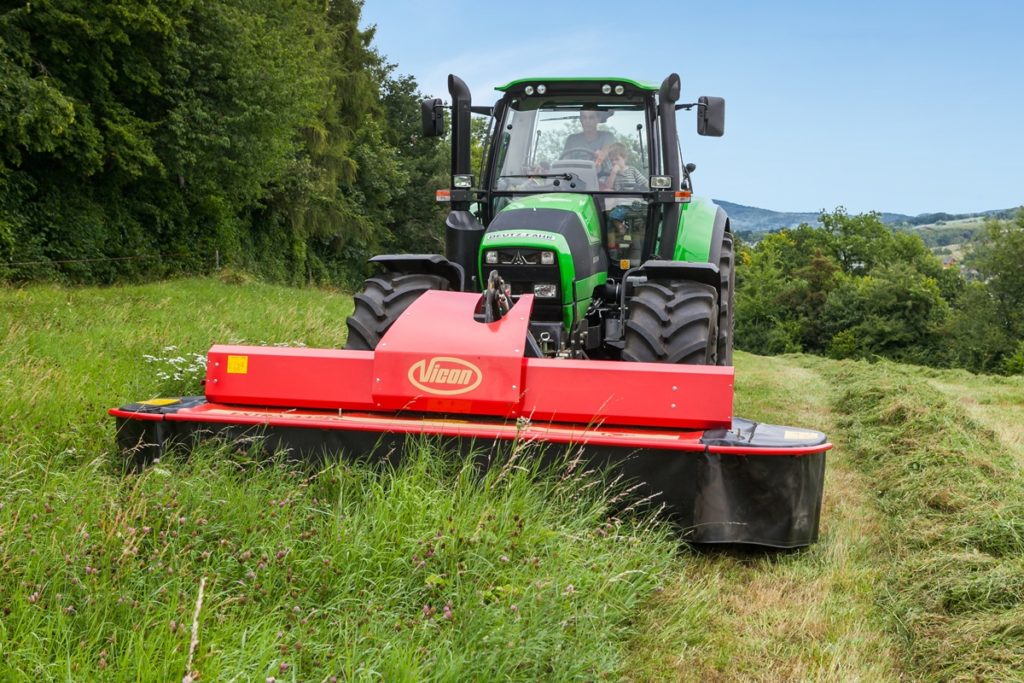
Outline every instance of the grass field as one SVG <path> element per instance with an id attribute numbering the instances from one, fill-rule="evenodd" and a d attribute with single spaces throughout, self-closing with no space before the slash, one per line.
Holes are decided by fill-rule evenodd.
<path id="1" fill-rule="evenodd" d="M 0 291 L 0 517 L 0 680 L 249 680 L 836 680 L 1024 680 L 1024 476 L 1021 471 L 1024 381 L 887 364 L 839 363 L 803 356 L 766 358 L 737 354 L 737 414 L 827 430 L 838 445 L 829 458 L 821 541 L 799 553 L 690 549 L 650 520 L 608 518 L 609 487 L 597 476 L 513 466 L 493 469 L 483 481 L 425 442 L 397 472 L 337 463 L 318 471 L 211 450 L 159 463 L 140 474 L 125 474 L 114 450 L 110 406 L 146 397 L 198 391 L 199 355 L 215 341 L 338 347 L 351 301 L 344 293 L 188 280 L 99 290 L 40 287 Z"/>

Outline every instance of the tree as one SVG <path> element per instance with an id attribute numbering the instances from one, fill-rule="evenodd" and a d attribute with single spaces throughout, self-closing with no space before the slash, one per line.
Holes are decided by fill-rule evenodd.
<path id="1" fill-rule="evenodd" d="M 789 282 L 785 273 L 772 250 L 758 251 L 741 246 L 737 251 L 737 290 L 735 324 L 736 346 L 749 352 L 768 354 L 802 351 L 799 341 L 798 324 L 790 316 L 782 302 L 785 296 Z"/>
<path id="2" fill-rule="evenodd" d="M 937 360 L 943 364 L 965 368 L 974 372 L 999 372 L 1002 360 L 1013 351 L 1013 343 L 1004 323 L 999 303 L 985 284 L 976 281 L 965 284 L 963 291 L 955 301 L 953 310 L 940 334 L 945 343 L 936 352 Z"/>
<path id="3" fill-rule="evenodd" d="M 842 278 L 838 287 L 830 295 L 824 311 L 824 328 L 832 334 L 827 353 L 834 357 L 867 357 L 877 355 L 904 361 L 927 363 L 934 350 L 936 336 L 949 312 L 948 304 L 942 299 L 936 281 L 918 272 L 909 264 L 893 264 L 878 268 L 870 275 L 859 277 L 847 275 Z"/>
<path id="4" fill-rule="evenodd" d="M 415 244 L 418 251 L 444 253 L 444 231 L 445 209 L 436 202 L 435 190 L 448 187 L 449 159 L 449 147 L 440 138 L 430 138 L 422 136 L 419 100 L 423 97 L 413 76 L 389 76 L 383 80 L 381 100 L 387 121 L 386 137 L 390 145 L 397 151 L 399 162 L 408 181 L 395 189 L 392 205 L 393 214 L 390 235 L 384 247 L 393 250 L 406 249 Z"/>
<path id="5" fill-rule="evenodd" d="M 351 282 L 365 272 L 367 257 L 386 246 L 403 249 L 411 242 L 436 246 L 443 224 L 430 191 L 446 173 L 438 142 L 419 136 L 415 80 L 391 77 L 392 69 L 372 47 L 373 29 L 359 28 L 361 1 L 342 0 L 320 3 L 290 0 L 125 0 L 115 3 L 86 0 L 23 0 L 0 15 L 0 260 L 22 264 L 0 271 L 0 279 L 22 280 L 45 277 L 97 282 L 211 270 L 216 259 L 277 280 Z"/>
<path id="6" fill-rule="evenodd" d="M 1012 221 L 988 220 L 980 240 L 973 245 L 971 262 L 978 270 L 997 303 L 1001 319 L 1008 334 L 1015 339 L 1024 339 L 1024 207 L 1017 212 Z"/>
<path id="7" fill-rule="evenodd" d="M 22 4 L 0 16 L 0 70 L 16 92 L 0 106 L 0 160 L 6 192 L 0 204 L 12 261 L 50 261 L 49 274 L 79 280 L 110 281 L 126 274 L 149 275 L 211 267 L 216 250 L 229 257 L 249 250 L 242 217 L 244 210 L 264 198 L 266 185 L 281 181 L 298 146 L 297 130 L 312 120 L 324 78 L 316 67 L 316 15 L 308 5 L 280 0 L 213 0 L 209 2 L 134 0 L 102 4 L 85 0 L 52 0 Z M 45 272 L 15 268 L 9 278 L 37 277 Z"/>

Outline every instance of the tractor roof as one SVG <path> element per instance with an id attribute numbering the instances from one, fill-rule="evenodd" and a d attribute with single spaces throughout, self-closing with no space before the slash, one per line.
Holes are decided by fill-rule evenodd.
<path id="1" fill-rule="evenodd" d="M 654 92 L 660 89 L 658 85 L 627 78 L 613 77 L 550 77 L 546 78 L 523 78 L 514 80 L 502 86 L 495 87 L 497 91 L 506 92 L 519 86 L 530 84 L 548 84 L 552 83 L 569 84 L 583 84 L 596 83 L 623 84 L 631 86 L 635 89 Z"/>

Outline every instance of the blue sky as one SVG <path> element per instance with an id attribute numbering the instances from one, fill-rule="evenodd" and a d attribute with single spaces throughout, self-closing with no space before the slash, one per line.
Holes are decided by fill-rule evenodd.
<path id="1" fill-rule="evenodd" d="M 679 112 L 684 158 L 699 167 L 694 177 L 697 193 L 775 210 L 810 211 L 842 205 L 855 212 L 874 210 L 914 214 L 933 211 L 965 212 L 1024 205 L 1024 2 L 985 0 L 968 1 L 746 2 L 519 1 L 494 3 L 445 0 L 427 2 L 368 0 L 363 9 L 363 26 L 376 25 L 375 47 L 402 73 L 414 75 L 424 93 L 447 98 L 446 75 L 455 72 L 467 82 L 477 103 L 493 104 L 496 85 L 524 76 L 619 75 L 658 83 L 673 70 L 681 75 L 684 101 L 706 94 L 726 97 L 726 135 L 721 139 L 697 137 L 692 113 Z"/>

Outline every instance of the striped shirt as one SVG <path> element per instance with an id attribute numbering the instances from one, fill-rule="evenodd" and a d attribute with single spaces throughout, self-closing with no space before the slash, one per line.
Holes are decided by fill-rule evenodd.
<path id="1" fill-rule="evenodd" d="M 618 191 L 646 191 L 648 188 L 648 182 L 647 177 L 634 167 L 628 166 L 623 170 L 617 172 L 613 170 L 609 177 L 611 180 L 611 189 Z"/>

